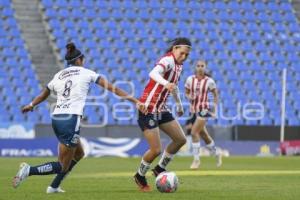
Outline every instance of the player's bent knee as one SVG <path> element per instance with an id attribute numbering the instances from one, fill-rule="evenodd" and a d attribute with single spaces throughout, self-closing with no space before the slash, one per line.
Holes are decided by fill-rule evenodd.
<path id="1" fill-rule="evenodd" d="M 81 152 L 76 154 L 75 157 L 75 158 L 77 161 L 81 160 L 84 156 L 85 155 L 83 151 L 81 151 Z"/>
<path id="2" fill-rule="evenodd" d="M 156 149 L 151 149 L 151 152 L 156 156 L 160 155 L 161 153 L 161 148 L 154 148 Z"/>
<path id="3" fill-rule="evenodd" d="M 180 145 L 178 146 L 184 146 L 182 145 L 186 144 L 187 141 L 185 137 L 181 138 L 176 142 Z"/>

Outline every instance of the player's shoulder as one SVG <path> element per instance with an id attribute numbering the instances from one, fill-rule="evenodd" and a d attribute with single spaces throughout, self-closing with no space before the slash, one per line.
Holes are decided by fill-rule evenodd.
<path id="1" fill-rule="evenodd" d="M 167 63 L 172 65 L 175 64 L 174 58 L 171 53 L 166 53 L 166 54 L 162 56 L 159 60 L 159 62 L 162 62 Z"/>
<path id="2" fill-rule="evenodd" d="M 58 78 L 63 72 L 64 74 L 64 72 L 66 68 L 59 70 L 58 72 L 54 74 L 53 79 Z"/>
<path id="3" fill-rule="evenodd" d="M 216 82 L 215 81 L 212 77 L 208 76 L 206 76 L 208 80 L 208 81 L 212 82 Z"/>
<path id="4" fill-rule="evenodd" d="M 92 75 L 96 73 L 92 70 L 84 67 L 78 66 L 73 66 L 69 68 L 71 69 L 70 70 L 78 71 L 79 73 L 79 75 Z"/>
<path id="5" fill-rule="evenodd" d="M 193 79 L 194 77 L 195 79 L 195 75 L 192 75 L 188 76 L 186 80 L 189 81 Z"/>

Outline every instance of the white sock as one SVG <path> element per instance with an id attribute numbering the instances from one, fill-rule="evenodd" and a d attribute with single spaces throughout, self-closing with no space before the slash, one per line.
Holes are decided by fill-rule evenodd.
<path id="1" fill-rule="evenodd" d="M 142 159 L 140 166 L 138 170 L 139 175 L 144 176 L 145 176 L 147 172 L 150 168 L 151 163 L 149 163 L 145 161 Z"/>
<path id="2" fill-rule="evenodd" d="M 161 158 L 158 164 L 161 168 L 165 169 L 166 167 L 173 158 L 174 156 L 174 154 L 171 154 L 165 151 L 164 151 L 162 156 L 161 157 Z"/>
<path id="3" fill-rule="evenodd" d="M 187 135 L 189 136 L 186 136 L 187 141 L 186 145 L 187 144 L 188 153 L 191 153 L 192 151 L 192 139 L 191 135 Z"/>
<path id="4" fill-rule="evenodd" d="M 193 141 L 192 146 L 193 153 L 192 151 L 194 159 L 195 160 L 200 160 L 200 154 L 199 156 L 200 152 L 200 142 L 199 142 L 194 143 Z"/>
<path id="5" fill-rule="evenodd" d="M 206 145 L 207 149 L 209 149 L 209 151 L 210 151 L 212 155 L 216 156 L 217 154 L 217 150 L 214 142 L 212 139 L 212 142 Z"/>

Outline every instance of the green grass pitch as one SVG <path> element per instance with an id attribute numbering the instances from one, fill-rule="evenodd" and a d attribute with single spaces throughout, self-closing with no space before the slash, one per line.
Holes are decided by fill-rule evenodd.
<path id="1" fill-rule="evenodd" d="M 46 188 L 51 182 L 54 175 L 29 177 L 19 188 L 13 189 L 11 185 L 12 179 L 16 172 L 20 162 L 25 161 L 32 165 L 54 160 L 53 158 L 0 158 L 0 200 L 46 200 L 50 199 L 61 200 L 99 200 L 103 199 L 112 200 L 151 200 L 155 199 L 160 200 L 201 200 L 210 199 L 215 200 L 219 199 L 226 200 L 277 200 L 300 199 L 300 161 L 299 157 L 274 157 L 270 158 L 246 157 L 232 157 L 224 159 L 224 164 L 219 170 L 215 166 L 215 162 L 213 158 L 202 158 L 202 162 L 201 169 L 194 171 L 189 170 L 191 158 L 176 157 L 169 167 L 169 171 L 175 171 L 179 178 L 180 184 L 177 192 L 170 194 L 163 194 L 158 192 L 154 186 L 154 179 L 149 172 L 148 176 L 148 180 L 153 189 L 151 193 L 142 193 L 137 190 L 132 178 L 140 161 L 140 158 L 118 158 L 106 157 L 104 158 L 88 158 L 84 159 L 77 165 L 69 176 L 63 182 L 62 187 L 67 192 L 63 194 L 45 194 Z"/>

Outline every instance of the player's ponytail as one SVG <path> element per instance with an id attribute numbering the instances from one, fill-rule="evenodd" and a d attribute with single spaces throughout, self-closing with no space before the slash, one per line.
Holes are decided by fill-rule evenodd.
<path id="1" fill-rule="evenodd" d="M 71 42 L 72 43 L 68 43 L 66 46 L 67 50 L 67 54 L 70 55 L 73 53 L 76 48 L 75 44 Z"/>
<path id="2" fill-rule="evenodd" d="M 75 65 L 76 60 L 79 59 L 83 59 L 84 57 L 84 56 L 81 52 L 81 51 L 77 49 L 74 43 L 71 42 L 67 44 L 66 47 L 67 53 L 66 51 L 65 60 L 66 60 L 68 65 Z"/>
<path id="3" fill-rule="evenodd" d="M 176 38 L 172 40 L 171 40 L 167 43 L 171 43 L 170 47 L 166 50 L 166 53 L 168 53 L 172 51 L 173 49 L 173 47 L 180 46 L 186 46 L 190 48 L 192 47 L 191 41 L 187 38 L 183 37 L 180 37 Z"/>
<path id="4" fill-rule="evenodd" d="M 212 78 L 211 74 L 207 72 L 205 72 L 204 75 L 208 77 Z"/>

